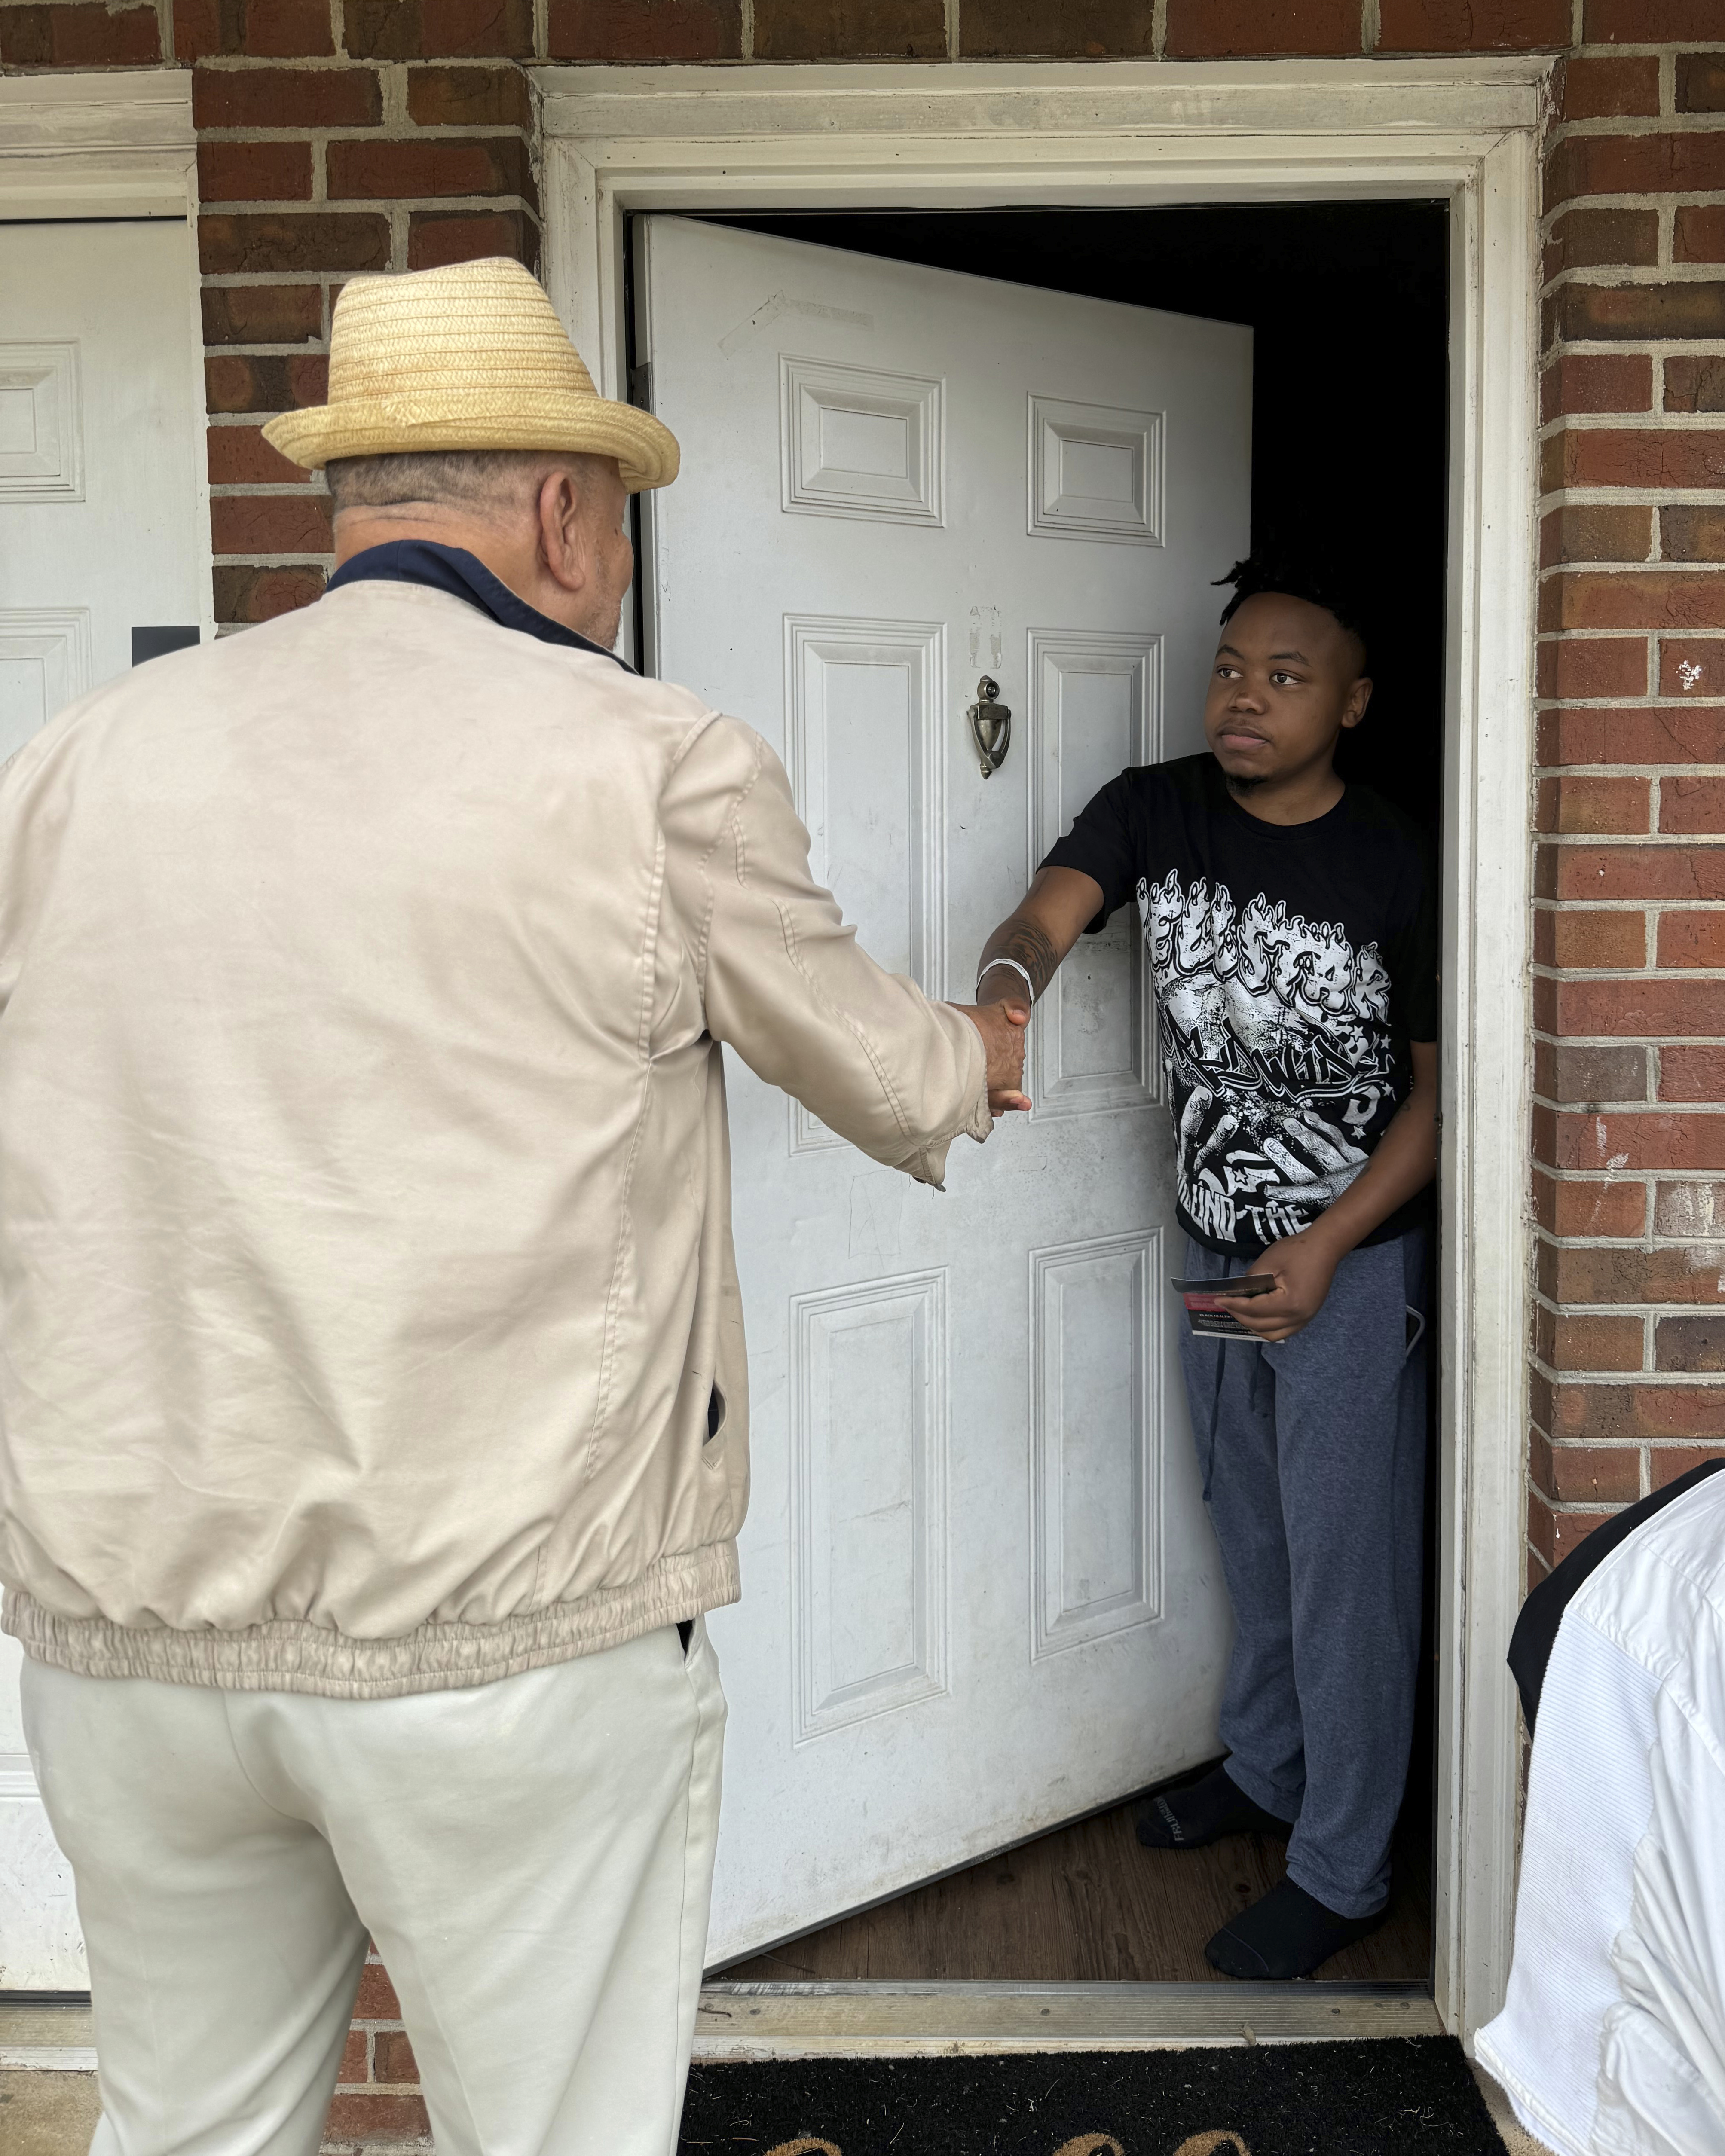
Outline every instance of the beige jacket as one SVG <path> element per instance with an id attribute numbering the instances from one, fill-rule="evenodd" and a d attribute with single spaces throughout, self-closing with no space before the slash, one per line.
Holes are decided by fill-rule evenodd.
<path id="1" fill-rule="evenodd" d="M 498 625 L 463 601 L 409 584 L 362 583 L 271 626 L 147 666 L 89 697 L 25 747 L 0 776 L 0 1563 L 8 1628 L 33 1656 L 81 1672 L 365 1697 L 475 1683 L 607 1646 L 734 1599 L 747 1484 L 746 1360 L 730 1235 L 721 1041 L 878 1161 L 938 1183 L 950 1139 L 989 1130 L 981 1040 L 966 1018 L 874 965 L 816 884 L 782 767 L 756 733 L 677 690 Z"/>

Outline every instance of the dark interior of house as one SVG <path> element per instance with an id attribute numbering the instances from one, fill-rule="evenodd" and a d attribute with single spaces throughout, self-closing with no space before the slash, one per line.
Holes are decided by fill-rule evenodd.
<path id="1" fill-rule="evenodd" d="M 1375 689 L 1368 715 L 1337 758 L 1344 777 L 1378 788 L 1438 840 L 1441 805 L 1446 502 L 1449 228 L 1441 201 L 1190 205 L 1163 208 L 785 213 L 711 219 L 751 230 L 1041 288 L 1246 324 L 1255 330 L 1252 523 L 1254 548 L 1312 555 L 1343 578 L 1366 614 Z M 777 1982 L 932 1979 L 1188 1982 L 1215 1979 L 1200 1951 L 1206 1934 L 1271 1885 L 1282 1864 L 1278 1846 L 1249 1835 L 1193 1854 L 1143 1851 L 1136 1843 L 1128 1803 L 724 1969 L 725 1980 Z M 1324 1967 L 1325 1980 L 1423 1984 L 1430 1977 L 1436 1441 L 1428 1451 L 1426 1647 L 1414 1748 L 1397 1845 L 1389 1922 Z M 1435 1355 L 1431 1432 L 1437 1436 Z"/>

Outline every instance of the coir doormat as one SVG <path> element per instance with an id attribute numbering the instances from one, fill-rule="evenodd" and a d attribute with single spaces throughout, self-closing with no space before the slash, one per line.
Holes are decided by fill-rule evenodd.
<path id="1" fill-rule="evenodd" d="M 1125 2053 L 1068 2053 L 886 2060 L 834 2059 L 697 2066 L 691 2071 L 681 2132 L 680 2156 L 1504 2156 L 1504 2149 L 1460 2045 L 1453 2038 L 1428 2037 Z"/>

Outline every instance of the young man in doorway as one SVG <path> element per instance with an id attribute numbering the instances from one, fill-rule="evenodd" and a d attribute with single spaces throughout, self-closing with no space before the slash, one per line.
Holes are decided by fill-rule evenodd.
<path id="1" fill-rule="evenodd" d="M 978 997 L 1029 1009 L 1075 943 L 1136 895 L 1176 1137 L 1179 1219 L 1189 1238 L 1183 1273 L 1208 1281 L 1269 1275 L 1273 1290 L 1226 1298 L 1249 1338 L 1181 1337 L 1194 1440 L 1238 1628 L 1220 1716 L 1226 1764 L 1145 1806 L 1137 1832 L 1148 1846 L 1189 1851 L 1244 1830 L 1290 1835 L 1287 1877 L 1208 1943 L 1209 1963 L 1238 1979 L 1301 1978 L 1384 1920 L 1393 1835 L 1409 1753 L 1420 1625 L 1425 1397 L 1423 1338 L 1428 1199 L 1436 1150 L 1437 932 L 1430 879 L 1416 829 L 1369 788 L 1344 783 L 1333 765 L 1339 737 L 1363 717 L 1372 690 L 1358 613 L 1341 592 L 1307 569 L 1255 558 L 1236 567 L 1205 704 L 1207 753 L 1123 773 L 1098 793 L 1043 862 L 1022 902 L 984 946 Z"/>

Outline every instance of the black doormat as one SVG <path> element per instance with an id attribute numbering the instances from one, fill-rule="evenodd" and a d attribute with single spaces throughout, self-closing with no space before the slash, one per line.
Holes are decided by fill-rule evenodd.
<path id="1" fill-rule="evenodd" d="M 694 2067 L 681 2128 L 681 2156 L 1504 2156 L 1504 2149 L 1460 2044 L 1451 2037 L 1424 2037 L 1123 2053 L 1090 2052 L 889 2060 L 831 2059 Z"/>

